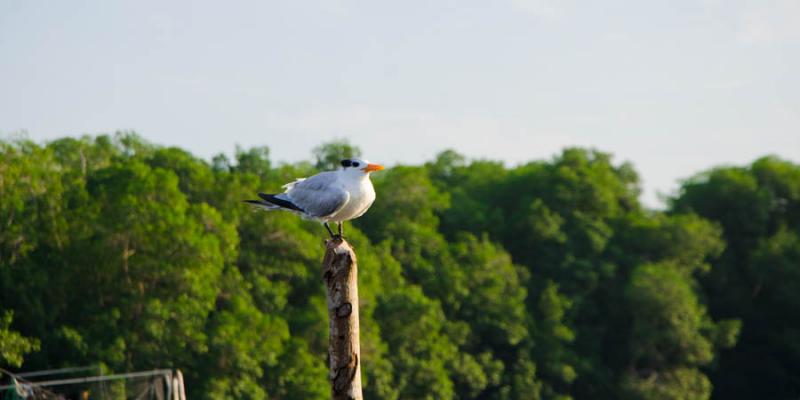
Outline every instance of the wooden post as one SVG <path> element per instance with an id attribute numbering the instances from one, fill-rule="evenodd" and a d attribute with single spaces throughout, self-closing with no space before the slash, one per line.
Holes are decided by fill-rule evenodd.
<path id="1" fill-rule="evenodd" d="M 332 390 L 332 400 L 362 400 L 359 330 L 359 308 L 357 278 L 357 262 L 355 253 L 349 244 L 343 239 L 335 238 L 326 241 L 326 250 L 322 265 L 322 275 L 326 285 L 326 289 L 329 319 L 329 378 Z"/>

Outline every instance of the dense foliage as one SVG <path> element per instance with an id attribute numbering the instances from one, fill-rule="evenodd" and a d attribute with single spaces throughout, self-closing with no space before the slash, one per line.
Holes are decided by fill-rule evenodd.
<path id="1" fill-rule="evenodd" d="M 373 176 L 379 199 L 368 213 L 345 230 L 359 254 L 363 372 L 367 399 L 626 399 L 791 398 L 800 392 L 800 165 L 768 157 L 746 167 L 718 168 L 687 181 L 666 212 L 649 211 L 639 204 L 638 176 L 629 164 L 615 164 L 607 153 L 569 148 L 554 159 L 509 168 L 495 161 L 469 161 L 449 150 L 423 166 L 396 166 Z M 191 398 L 284 399 L 327 399 L 326 370 L 327 318 L 320 266 L 324 229 L 287 213 L 253 211 L 240 200 L 333 165 L 338 158 L 360 153 L 348 143 L 328 143 L 314 150 L 313 162 L 274 165 L 266 148 L 238 149 L 233 160 L 221 155 L 208 162 L 179 149 L 154 146 L 128 132 L 109 136 L 65 138 L 43 146 L 24 140 L 0 141 L 0 366 L 30 370 L 99 363 L 112 372 L 175 367 L 185 371 Z"/>

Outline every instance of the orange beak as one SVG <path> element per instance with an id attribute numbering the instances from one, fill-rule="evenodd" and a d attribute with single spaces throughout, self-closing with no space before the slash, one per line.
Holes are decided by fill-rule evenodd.
<path id="1" fill-rule="evenodd" d="M 378 164 L 374 164 L 370 163 L 371 164 L 367 164 L 367 165 L 364 169 L 365 172 L 371 172 L 383 170 L 384 168 L 383 166 Z"/>

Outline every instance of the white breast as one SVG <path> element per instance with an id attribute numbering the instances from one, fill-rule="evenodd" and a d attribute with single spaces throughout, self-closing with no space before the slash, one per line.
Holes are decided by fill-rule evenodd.
<path id="1" fill-rule="evenodd" d="M 354 180 L 343 183 L 344 189 L 349 192 L 350 196 L 349 200 L 343 208 L 329 218 L 330 221 L 340 222 L 353 219 L 362 215 L 367 211 L 374 201 L 376 196 L 373 186 L 368 176 L 365 175 L 363 179 Z"/>

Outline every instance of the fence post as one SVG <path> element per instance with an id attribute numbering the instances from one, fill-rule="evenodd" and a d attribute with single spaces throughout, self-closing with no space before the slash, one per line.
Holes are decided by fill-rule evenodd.
<path id="1" fill-rule="evenodd" d="M 326 284 L 326 288 L 329 322 L 329 378 L 331 386 L 332 400 L 362 400 L 359 330 L 359 308 L 357 278 L 357 262 L 355 253 L 350 245 L 344 239 L 336 238 L 326 241 L 326 250 L 322 265 L 322 275 Z"/>

